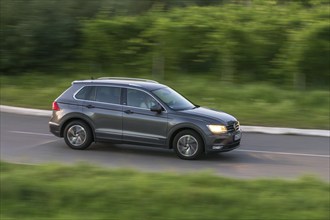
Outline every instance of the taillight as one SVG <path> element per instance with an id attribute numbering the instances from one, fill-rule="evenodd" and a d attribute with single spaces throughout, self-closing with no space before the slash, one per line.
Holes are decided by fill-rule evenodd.
<path id="1" fill-rule="evenodd" d="M 55 100 L 52 104 L 52 110 L 57 111 L 61 110 L 60 109 L 60 108 L 57 102 Z"/>

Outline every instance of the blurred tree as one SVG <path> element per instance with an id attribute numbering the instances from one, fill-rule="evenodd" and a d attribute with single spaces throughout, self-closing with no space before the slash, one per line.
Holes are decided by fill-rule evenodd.
<path id="1" fill-rule="evenodd" d="M 70 62 L 75 69 L 86 64 L 102 70 L 115 70 L 126 72 L 150 73 L 157 77 L 163 78 L 165 72 L 183 72 L 191 74 L 212 74 L 219 77 L 223 80 L 235 82 L 246 82 L 265 81 L 281 85 L 296 85 L 296 87 L 329 86 L 329 2 L 325 0 L 301 0 L 297 1 L 267 0 L 246 1 L 242 0 L 138 0 L 78 0 L 55 1 L 51 0 L 1 0 L 1 13 L 0 70 L 2 74 L 20 73 L 40 70 L 46 73 L 55 72 Z"/>
<path id="2" fill-rule="evenodd" d="M 19 0 L 1 0 L 1 52 L 0 71 L 3 73 L 18 73 L 30 69 L 40 68 L 46 71 L 56 68 L 61 62 L 69 60 L 74 60 L 76 49 L 80 46 L 81 40 L 81 20 L 93 18 L 101 13 L 109 17 L 120 15 L 138 15 L 157 8 L 166 11 L 174 7 L 183 7 L 194 4 L 201 5 L 208 5 L 221 3 L 221 0 L 189 0 L 185 1 L 167 0 L 124 0 L 120 1 L 114 0 L 67 0 L 63 1 L 43 0 L 29 0 L 25 1 Z"/>
<path id="3" fill-rule="evenodd" d="M 11 0 L 1 0 L 1 40 L 0 44 L 1 48 L 1 62 L 0 68 L 1 72 L 6 73 L 16 72 L 17 73 L 25 71 L 29 69 L 41 68 L 48 71 L 54 68 L 62 61 L 74 58 L 74 49 L 79 45 L 80 23 L 80 19 L 85 18 L 90 18 L 99 12 L 101 6 L 101 0 L 92 1 L 86 0 L 78 1 L 74 0 L 58 1 L 44 0 L 46 1 L 32 0 L 27 1 Z"/>
<path id="4" fill-rule="evenodd" d="M 330 58 L 330 26 L 329 22 L 322 22 L 316 25 L 313 25 L 299 34 L 298 39 L 299 37 L 295 50 L 296 50 L 295 55 L 295 65 L 297 66 L 297 70 L 296 86 L 302 88 L 306 86 L 318 85 L 327 88 L 330 84 L 330 66 L 329 62 Z"/>
<path id="5" fill-rule="evenodd" d="M 330 82 L 330 67 L 329 63 L 330 53 L 330 28 L 328 19 L 329 17 L 329 12 L 328 7 L 321 7 L 314 10 L 309 10 L 310 13 L 301 13 L 297 16 L 293 16 L 290 22 L 293 23 L 295 28 L 291 28 L 288 34 L 287 40 L 279 53 L 278 54 L 276 62 L 275 60 L 276 65 L 273 70 L 278 77 L 285 79 L 287 83 L 291 83 L 296 89 L 304 89 L 307 87 L 320 87 L 329 88 Z"/>
<path id="6" fill-rule="evenodd" d="M 94 65 L 98 65 L 102 66 L 102 69 L 108 69 L 110 68 L 119 70 L 132 69 L 137 69 L 143 65 L 143 54 L 148 52 L 145 40 L 142 36 L 142 32 L 151 24 L 149 18 L 140 16 L 142 17 L 118 17 L 111 19 L 104 19 L 100 18 L 86 22 L 83 29 L 84 43 L 83 47 L 81 49 L 81 53 L 83 54 L 83 58 Z"/>

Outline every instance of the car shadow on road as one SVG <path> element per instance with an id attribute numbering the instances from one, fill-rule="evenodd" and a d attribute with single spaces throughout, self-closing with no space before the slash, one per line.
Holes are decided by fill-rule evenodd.
<path id="1" fill-rule="evenodd" d="M 166 157 L 170 158 L 171 157 L 176 157 L 176 156 L 173 151 L 174 150 L 154 147 L 148 147 L 137 145 L 120 144 L 104 143 L 93 143 L 87 150 L 87 151 L 100 152 L 107 153 L 105 152 L 114 153 L 134 154 L 136 155 L 155 156 Z"/>
<path id="2" fill-rule="evenodd" d="M 277 155 L 270 155 L 258 153 L 253 153 L 236 150 L 224 153 L 213 153 L 204 155 L 198 160 L 182 160 L 177 157 L 173 150 L 169 149 L 122 144 L 100 143 L 93 143 L 87 150 L 73 150 L 68 147 L 63 140 L 57 140 L 27 148 L 18 152 L 17 156 L 21 156 L 48 160 L 48 159 L 61 161 L 63 159 L 69 160 L 98 161 L 106 161 L 108 160 L 113 162 L 118 161 L 134 160 L 137 163 L 144 163 L 159 164 L 167 165 L 175 164 L 178 166 L 193 166 L 211 167 L 214 165 L 226 165 L 253 164 L 264 165 L 269 164 L 273 165 L 284 164 L 288 164 L 293 165 L 292 161 L 285 157 Z"/>
<path id="3" fill-rule="evenodd" d="M 194 160 L 190 162 L 197 163 L 216 163 L 231 164 L 235 163 L 254 164 L 279 164 L 277 163 L 286 164 L 292 164 L 292 162 L 288 163 L 288 160 L 282 159 L 278 156 L 253 153 L 237 151 L 233 150 L 234 151 L 223 153 L 211 153 L 204 155 L 198 160 Z M 89 151 L 107 153 L 114 153 L 132 155 L 138 156 L 157 157 L 157 159 L 163 158 L 168 160 L 169 158 L 182 161 L 189 162 L 189 160 L 182 160 L 177 157 L 172 149 L 167 149 L 152 147 L 148 147 L 137 145 L 116 144 L 106 143 L 94 143 L 91 147 L 87 149 Z"/>

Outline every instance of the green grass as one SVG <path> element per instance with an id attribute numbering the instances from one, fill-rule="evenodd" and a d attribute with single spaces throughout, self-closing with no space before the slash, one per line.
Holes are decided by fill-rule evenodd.
<path id="1" fill-rule="evenodd" d="M 298 91 L 281 88 L 265 84 L 248 84 L 242 85 L 221 83 L 219 79 L 210 78 L 199 76 L 194 76 L 180 75 L 161 81 L 172 87 L 197 104 L 225 111 L 237 117 L 243 125 L 253 125 L 276 126 L 306 128 L 330 129 L 330 92 L 326 90 L 316 90 Z M 15 77 L 0 76 L 1 84 L 1 104 L 8 105 L 46 109 L 50 109 L 52 101 L 70 86 L 71 82 L 76 79 L 86 79 L 90 78 L 90 74 L 58 75 L 29 74 Z M 104 76 L 104 74 L 95 74 L 94 77 Z M 139 76 L 148 78 L 149 76 Z"/>
<path id="2" fill-rule="evenodd" d="M 276 180 L 237 180 L 215 176 L 209 173 L 203 173 L 182 175 L 173 173 L 143 173 L 130 170 L 112 170 L 90 166 L 85 164 L 78 164 L 74 166 L 46 165 L 35 166 L 29 165 L 18 165 L 1 162 L 1 219 L 75 219 L 79 220 L 106 219 L 200 219 L 208 220 L 221 219 L 260 219 L 265 220 L 269 219 L 286 220 L 324 220 L 329 219 L 329 184 L 313 178 L 307 177 L 292 181 Z"/>

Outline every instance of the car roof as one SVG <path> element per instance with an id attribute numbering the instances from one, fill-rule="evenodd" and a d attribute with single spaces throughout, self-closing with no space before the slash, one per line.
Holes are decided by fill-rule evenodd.
<path id="1" fill-rule="evenodd" d="M 88 80 L 79 80 L 73 81 L 73 84 L 77 84 L 94 85 L 111 85 L 122 86 L 126 86 L 134 88 L 141 88 L 150 91 L 155 90 L 161 88 L 168 87 L 155 81 L 136 78 L 126 78 L 128 79 L 122 78 L 124 79 L 118 78 L 112 78 L 108 77 L 110 78 L 103 78 Z"/>

